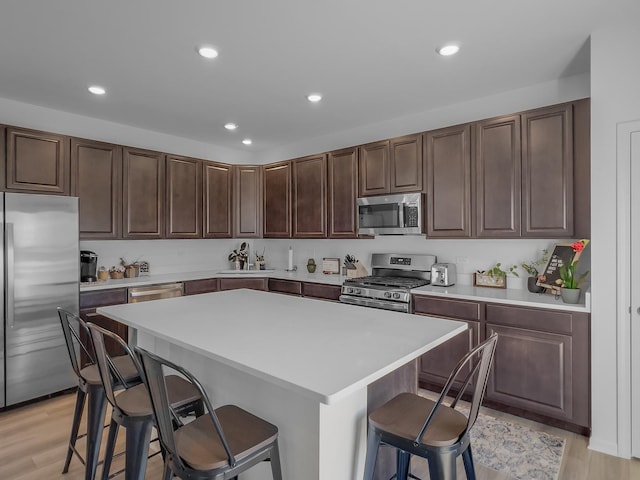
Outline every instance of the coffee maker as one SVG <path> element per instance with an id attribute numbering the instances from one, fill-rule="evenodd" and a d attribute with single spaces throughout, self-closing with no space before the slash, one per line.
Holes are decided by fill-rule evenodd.
<path id="1" fill-rule="evenodd" d="M 97 269 L 97 261 L 98 257 L 96 253 L 91 251 L 83 250 L 80 253 L 80 282 L 93 282 L 97 281 L 96 271 Z"/>

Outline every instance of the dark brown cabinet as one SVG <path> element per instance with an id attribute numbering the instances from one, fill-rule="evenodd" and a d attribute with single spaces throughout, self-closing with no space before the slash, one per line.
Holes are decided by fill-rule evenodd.
<path id="1" fill-rule="evenodd" d="M 327 238 L 327 163 L 326 154 L 297 159 L 292 161 L 292 237 L 297 238 Z"/>
<path id="2" fill-rule="evenodd" d="M 202 234 L 202 161 L 173 155 L 166 155 L 166 217 L 165 221 L 166 229 L 166 238 L 200 238 Z"/>
<path id="3" fill-rule="evenodd" d="M 204 180 L 204 238 L 231 238 L 233 234 L 232 207 L 232 194 L 233 168 L 229 165 L 207 162 L 203 162 Z"/>
<path id="4" fill-rule="evenodd" d="M 520 225 L 521 215 L 521 155 L 520 132 L 520 115 L 515 115 L 476 122 L 475 127 L 475 200 L 476 228 L 475 235 L 479 238 L 500 238 L 519 237 L 521 233 Z"/>
<path id="5" fill-rule="evenodd" d="M 267 278 L 219 278 L 219 290 L 222 291 L 238 289 L 243 289 L 243 288 L 263 291 L 267 291 Z"/>
<path id="6" fill-rule="evenodd" d="M 81 239 L 116 239 L 121 237 L 122 210 L 121 206 L 122 170 L 122 150 L 120 146 L 76 138 L 71 138 L 71 195 L 79 197 L 79 227 Z"/>
<path id="7" fill-rule="evenodd" d="M 110 331 L 115 333 L 124 340 L 128 342 L 128 327 L 121 323 L 96 313 L 96 309 L 103 306 L 123 304 L 127 302 L 127 290 L 124 288 L 85 292 L 81 292 L 79 297 L 80 315 L 85 322 L 91 322 Z M 114 341 L 110 339 L 105 339 L 105 345 L 108 353 L 115 356 L 125 354 L 122 348 Z M 89 359 L 85 352 L 81 350 L 81 366 L 87 365 Z M 82 341 L 91 342 L 83 330 L 79 330 Z"/>
<path id="8" fill-rule="evenodd" d="M 358 194 L 358 161 L 356 148 L 350 148 L 329 153 L 327 161 L 328 181 L 328 238 L 357 238 L 357 218 L 356 201 Z"/>
<path id="9" fill-rule="evenodd" d="M 389 193 L 390 189 L 389 166 L 389 140 L 362 145 L 358 148 L 359 166 L 359 192 L 360 196 L 376 195 Z"/>
<path id="10" fill-rule="evenodd" d="M 291 295 L 298 296 L 302 295 L 302 286 L 301 282 L 297 281 L 281 279 L 269 278 L 268 281 L 268 291 L 273 292 L 282 293 Z"/>
<path id="11" fill-rule="evenodd" d="M 427 237 L 470 237 L 472 233 L 471 228 L 471 126 L 467 124 L 427 132 L 424 137 L 426 157 L 426 215 Z"/>
<path id="12" fill-rule="evenodd" d="M 162 238 L 164 234 L 165 166 L 165 159 L 163 153 L 130 148 L 123 148 L 123 238 L 140 238 L 147 239 Z"/>
<path id="13" fill-rule="evenodd" d="M 287 161 L 263 166 L 263 191 L 264 195 L 263 220 L 263 236 L 266 238 L 291 238 L 291 214 L 292 210 L 291 201 L 291 162 Z"/>
<path id="14" fill-rule="evenodd" d="M 389 164 L 390 176 L 390 193 L 413 192 L 422 191 L 423 187 L 423 144 L 422 135 L 418 134 L 390 139 L 390 160 Z"/>
<path id="15" fill-rule="evenodd" d="M 590 387 L 589 382 L 589 314 L 583 313 L 488 304 L 486 308 L 486 336 L 498 332 L 499 338 L 486 395 L 487 400 L 566 422 L 588 430 L 590 425 L 589 410 Z"/>
<path id="16" fill-rule="evenodd" d="M 70 194 L 70 171 L 69 138 L 62 135 L 18 128 L 10 127 L 6 131 L 6 168 L 5 187 L 7 191 L 28 192 L 66 195 Z"/>
<path id="17" fill-rule="evenodd" d="M 234 205 L 233 209 L 234 215 L 234 237 L 239 238 L 258 238 L 262 236 L 262 167 L 258 166 L 234 166 Z"/>
<path id="18" fill-rule="evenodd" d="M 303 296 L 333 301 L 338 301 L 341 294 L 341 286 L 337 285 L 331 285 L 316 283 L 304 282 L 302 286 L 302 292 Z"/>
<path id="19" fill-rule="evenodd" d="M 216 278 L 211 278 L 207 279 L 202 279 L 186 281 L 184 283 L 184 295 L 191 295 L 205 293 L 215 292 L 219 290 L 219 280 Z"/>
<path id="20" fill-rule="evenodd" d="M 483 313 L 483 304 L 470 301 L 441 299 L 424 296 L 413 296 L 415 314 L 427 315 L 466 321 L 468 329 L 445 343 L 433 349 L 420 357 L 419 381 L 422 387 L 439 389 L 444 386 L 450 374 L 463 356 L 473 348 L 480 343 L 480 323 Z"/>
<path id="21" fill-rule="evenodd" d="M 565 104 L 522 113 L 522 191 L 523 197 L 522 230 L 523 236 L 544 238 L 571 237 L 573 233 L 573 113 L 572 104 Z"/>

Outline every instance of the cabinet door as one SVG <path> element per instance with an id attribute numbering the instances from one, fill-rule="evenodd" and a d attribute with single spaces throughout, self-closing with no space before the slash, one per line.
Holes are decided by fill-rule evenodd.
<path id="1" fill-rule="evenodd" d="M 590 151 L 591 147 L 590 126 L 590 98 L 573 102 L 573 154 L 574 158 L 573 181 L 574 213 L 574 238 L 591 238 L 591 225 L 590 221 L 591 199 Z"/>
<path id="2" fill-rule="evenodd" d="M 394 193 L 422 191 L 423 185 L 423 144 L 422 135 L 418 134 L 397 138 L 390 140 L 390 192 Z"/>
<path id="3" fill-rule="evenodd" d="M 338 301 L 341 294 L 341 286 L 335 285 L 329 285 L 317 283 L 304 282 L 302 285 L 302 295 L 306 297 L 318 298 L 326 300 L 334 301 Z"/>
<path id="4" fill-rule="evenodd" d="M 191 295 L 205 293 L 215 292 L 219 290 L 219 283 L 217 278 L 207 279 L 193 280 L 184 282 L 184 295 Z"/>
<path id="5" fill-rule="evenodd" d="M 293 234 L 293 238 L 327 238 L 326 196 L 327 184 L 326 155 L 320 155 L 294 160 L 292 164 L 293 192 L 292 204 Z"/>
<path id="6" fill-rule="evenodd" d="M 121 214 L 122 148 L 115 145 L 80 139 L 71 138 L 71 195 L 79 197 L 79 226 L 81 239 L 115 239 L 121 236 Z"/>
<path id="7" fill-rule="evenodd" d="M 390 189 L 389 166 L 389 141 L 382 141 L 359 147 L 359 187 L 360 196 L 365 196 L 383 194 L 389 193 Z"/>
<path id="8" fill-rule="evenodd" d="M 234 173 L 234 238 L 258 238 L 262 236 L 262 167 L 258 166 L 234 166 Z"/>
<path id="9" fill-rule="evenodd" d="M 470 125 L 462 125 L 428 132 L 425 135 L 425 149 L 427 157 L 426 168 L 426 181 L 427 199 L 426 212 L 427 237 L 471 237 L 471 174 Z"/>
<path id="10" fill-rule="evenodd" d="M 480 238 L 520 237 L 521 201 L 521 155 L 520 132 L 520 117 L 516 115 L 482 121 L 475 124 L 475 138 L 476 218 L 476 236 Z"/>
<path id="11" fill-rule="evenodd" d="M 357 148 L 351 148 L 329 153 L 328 158 L 328 234 L 329 238 L 357 238 L 356 206 L 358 178 Z"/>
<path id="12" fill-rule="evenodd" d="M 249 289 L 265 291 L 267 290 L 267 278 L 244 278 L 240 279 L 236 278 L 219 278 L 219 290 L 222 291 L 245 288 Z"/>
<path id="13" fill-rule="evenodd" d="M 165 220 L 166 230 L 166 238 L 200 238 L 202 234 L 202 161 L 173 155 L 166 155 L 166 216 Z"/>
<path id="14" fill-rule="evenodd" d="M 209 238 L 231 238 L 233 233 L 232 230 L 232 189 L 233 171 L 231 165 L 217 164 L 204 162 L 204 237 Z"/>
<path id="15" fill-rule="evenodd" d="M 266 238 L 291 238 L 291 162 L 283 162 L 265 166 L 263 170 L 264 200 L 264 227 L 263 236 Z"/>
<path id="16" fill-rule="evenodd" d="M 125 147 L 123 151 L 123 237 L 128 238 L 162 238 L 164 233 L 165 166 L 164 154 Z"/>
<path id="17" fill-rule="evenodd" d="M 301 282 L 289 280 L 269 278 L 268 281 L 268 290 L 271 292 L 275 292 L 298 296 L 302 296 L 302 286 Z"/>
<path id="18" fill-rule="evenodd" d="M 522 114 L 522 176 L 523 192 L 522 233 L 524 237 L 539 237 L 544 238 L 569 237 L 573 236 L 573 153 L 572 130 L 572 108 L 570 104 L 536 110 Z"/>
<path id="19" fill-rule="evenodd" d="M 45 132 L 9 127 L 6 134 L 7 138 L 6 171 L 6 191 L 25 191 L 29 192 L 68 195 L 70 191 L 69 173 L 70 169 L 69 146 L 69 137 Z"/>

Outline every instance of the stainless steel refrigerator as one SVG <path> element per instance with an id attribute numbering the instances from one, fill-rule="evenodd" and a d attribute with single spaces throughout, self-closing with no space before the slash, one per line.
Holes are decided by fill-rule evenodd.
<path id="1" fill-rule="evenodd" d="M 3 339 L 0 358 L 0 408 L 59 391 L 77 384 L 72 371 L 56 309 L 58 305 L 77 314 L 79 297 L 79 251 L 78 198 L 60 196 L 5 193 L 0 195 L 0 224 L 2 244 L 0 303 L 3 307 L 4 320 L 0 325 Z"/>

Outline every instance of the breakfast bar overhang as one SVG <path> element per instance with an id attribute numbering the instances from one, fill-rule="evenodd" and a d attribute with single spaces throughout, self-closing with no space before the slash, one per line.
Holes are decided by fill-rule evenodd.
<path id="1" fill-rule="evenodd" d="M 283 476 L 284 480 L 352 480 L 362 478 L 366 445 L 366 420 L 369 388 L 384 377 L 416 364 L 416 358 L 467 329 L 466 323 L 251 290 L 234 290 L 139 303 L 98 308 L 97 313 L 130 326 L 130 342 L 167 358 L 191 371 L 206 387 L 214 406 L 233 403 L 278 426 Z M 242 480 L 271 479 L 268 464 L 251 470 L 242 476 Z M 417 369 L 411 368 L 411 383 L 417 384 Z"/>

